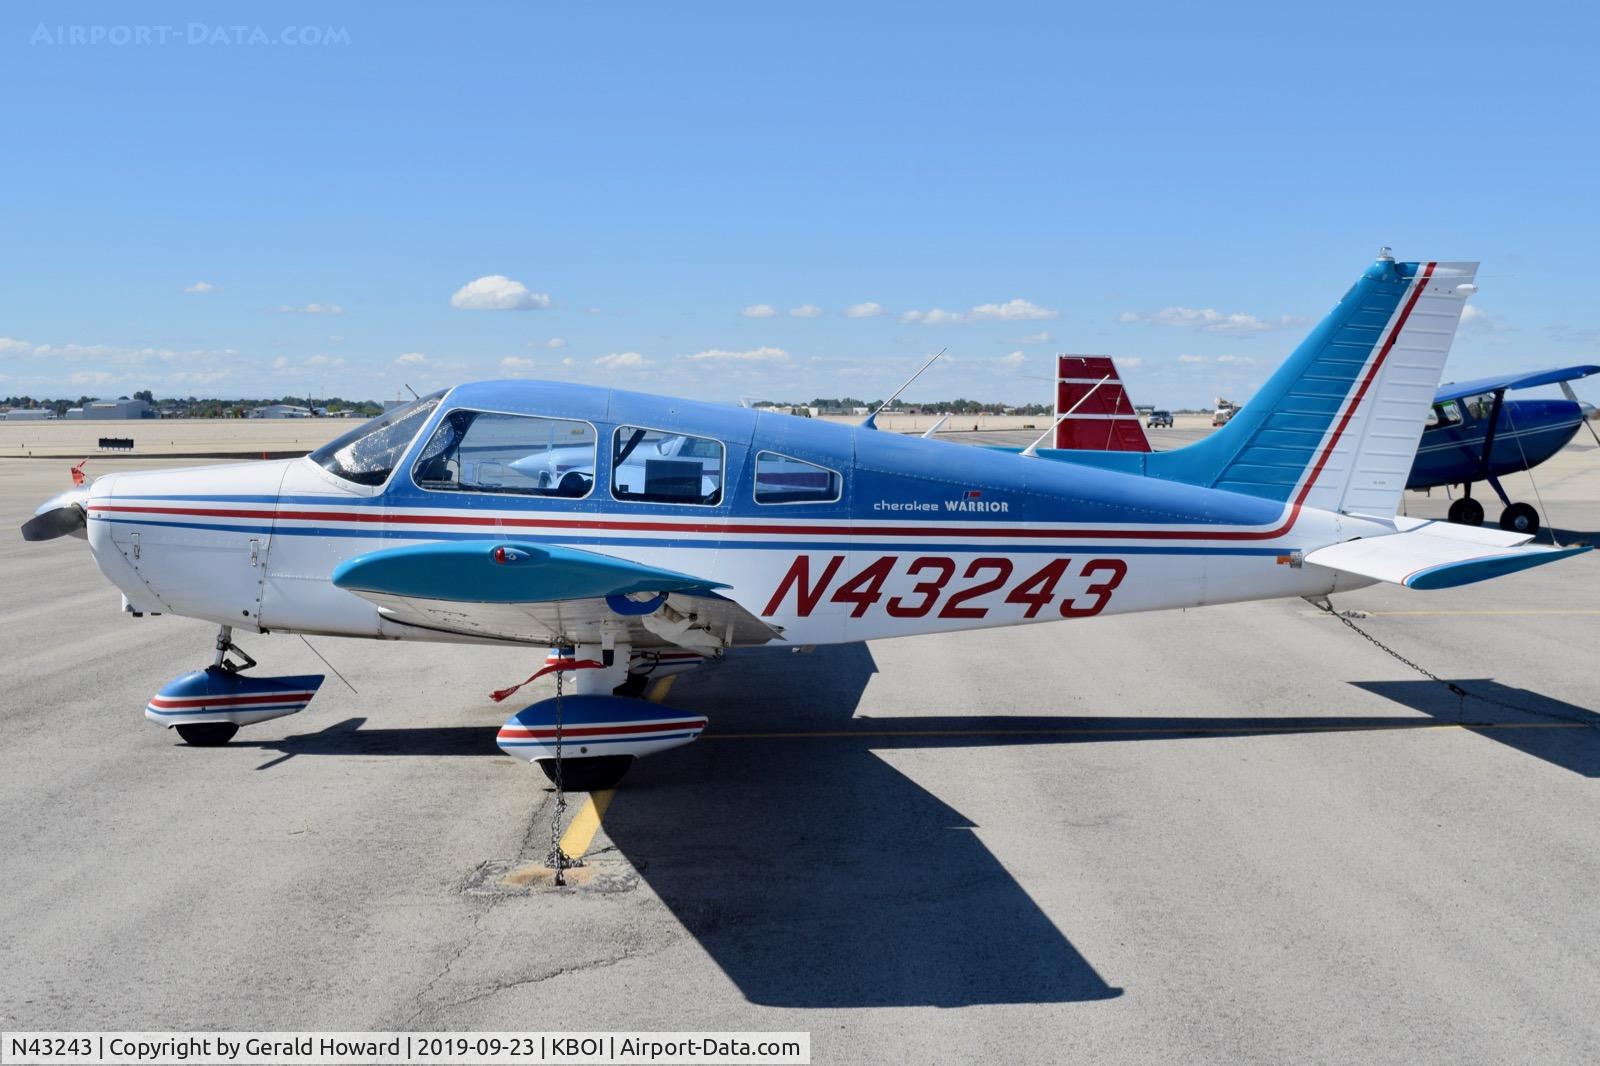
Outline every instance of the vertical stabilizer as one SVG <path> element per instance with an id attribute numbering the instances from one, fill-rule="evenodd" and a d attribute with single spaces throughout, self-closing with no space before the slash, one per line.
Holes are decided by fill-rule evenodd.
<path id="1" fill-rule="evenodd" d="M 1242 409 L 1219 431 L 1189 447 L 1149 455 L 1145 468 L 1147 475 L 1274 499 L 1303 506 L 1389 516 L 1396 512 L 1430 405 L 1467 298 L 1475 291 L 1476 262 L 1397 263 L 1386 255 L 1376 261 Z"/>
<path id="2" fill-rule="evenodd" d="M 1132 406 L 1113 360 L 1108 356 L 1084 356 L 1061 354 L 1058 358 L 1056 393 L 1054 448 L 1108 451 L 1151 452 L 1150 446 L 1138 414 Z"/>

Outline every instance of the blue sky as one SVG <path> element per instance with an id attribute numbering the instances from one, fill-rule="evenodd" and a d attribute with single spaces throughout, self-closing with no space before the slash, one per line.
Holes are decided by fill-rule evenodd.
<path id="1" fill-rule="evenodd" d="M 777 4 L 175 5 L 5 4 L 0 11 L 0 124 L 9 150 L 0 185 L 0 392 L 386 396 L 463 379 L 549 376 L 716 399 L 885 394 L 933 350 L 950 353 L 908 396 L 1047 401 L 1053 352 L 1116 354 L 1137 401 L 1177 406 L 1246 396 L 1386 243 L 1402 258 L 1482 258 L 1476 318 L 1462 330 L 1447 376 L 1462 377 L 1599 356 L 1596 15 L 1580 5 L 879 5 Z"/>

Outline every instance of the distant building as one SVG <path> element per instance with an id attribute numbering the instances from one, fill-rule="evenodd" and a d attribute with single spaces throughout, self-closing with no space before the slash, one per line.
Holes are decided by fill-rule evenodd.
<path id="1" fill-rule="evenodd" d="M 123 397 L 113 400 L 97 400 L 85 405 L 79 417 L 86 420 L 136 420 L 156 417 L 155 411 L 148 402 L 141 399 L 132 399 Z"/>
<path id="2" fill-rule="evenodd" d="M 19 408 L 6 411 L 4 415 L 5 421 L 34 421 L 53 420 L 56 416 L 53 409 L 45 408 Z"/>
<path id="3" fill-rule="evenodd" d="M 284 404 L 274 404 L 255 408 L 250 411 L 249 418 L 309 418 L 313 416 L 309 408 L 300 406 Z"/>

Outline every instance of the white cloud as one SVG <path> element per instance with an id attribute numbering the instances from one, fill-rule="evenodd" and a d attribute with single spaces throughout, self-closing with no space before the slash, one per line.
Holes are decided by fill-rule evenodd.
<path id="1" fill-rule="evenodd" d="M 1042 307 L 1020 298 L 1015 298 L 1002 304 L 990 303 L 977 306 L 971 309 L 970 318 L 975 321 L 997 320 L 1012 321 L 1053 319 L 1059 317 L 1059 311 Z"/>
<path id="2" fill-rule="evenodd" d="M 843 311 L 844 317 L 859 319 L 877 317 L 886 314 L 886 309 L 879 303 L 872 301 L 868 301 L 851 305 Z"/>
<path id="3" fill-rule="evenodd" d="M 551 337 L 545 343 L 545 347 L 552 350 L 559 349 L 566 347 L 567 343 L 566 339 L 561 337 Z"/>
<path id="4" fill-rule="evenodd" d="M 1018 321 L 1052 319 L 1059 317 L 1059 311 L 1041 307 L 1019 297 L 1003 303 L 991 303 L 975 306 L 965 313 L 937 308 L 928 311 L 912 310 L 904 312 L 899 316 L 899 322 L 932 325 L 987 321 Z"/>
<path id="5" fill-rule="evenodd" d="M 9 337 L 0 337 L 0 355 L 26 352 L 31 351 L 33 346 L 25 341 Z"/>
<path id="6" fill-rule="evenodd" d="M 507 356 L 500 361 L 499 365 L 501 370 L 512 376 L 520 376 L 538 367 L 535 359 L 513 356 Z"/>
<path id="7" fill-rule="evenodd" d="M 641 369 L 652 365 L 652 361 L 637 352 L 630 352 L 614 353 L 599 357 L 594 360 L 595 365 L 608 370 L 621 369 Z"/>
<path id="8" fill-rule="evenodd" d="M 282 305 L 277 309 L 283 313 L 324 314 L 331 314 L 335 315 L 342 314 L 344 310 L 342 306 L 330 303 L 309 303 L 303 306 Z"/>
<path id="9" fill-rule="evenodd" d="M 1476 331 L 1494 333 L 1505 332 L 1511 329 L 1502 320 L 1483 311 L 1478 307 L 1468 303 L 1463 309 L 1460 323 L 1462 328 Z"/>
<path id="10" fill-rule="evenodd" d="M 1007 366 L 1018 366 L 1025 362 L 1027 357 L 1022 351 L 1018 350 L 1000 358 L 997 362 Z"/>
<path id="11" fill-rule="evenodd" d="M 808 303 L 791 309 L 788 312 L 789 316 L 801 318 L 815 318 L 819 317 L 824 313 L 821 308 L 813 304 Z"/>
<path id="12" fill-rule="evenodd" d="M 760 319 L 775 317 L 778 313 L 776 308 L 769 304 L 758 304 L 745 307 L 740 313 L 743 317 Z"/>
<path id="13" fill-rule="evenodd" d="M 1037 333 L 1018 338 L 1013 342 L 1022 345 L 1051 343 L 1054 339 L 1048 331 L 1042 331 Z"/>
<path id="14" fill-rule="evenodd" d="M 78 371 L 69 376 L 72 384 L 82 386 L 98 386 L 107 384 L 115 380 L 114 375 L 101 371 Z"/>
<path id="15" fill-rule="evenodd" d="M 1225 354 L 1217 357 L 1217 362 L 1223 364 L 1250 365 L 1254 363 L 1253 358 L 1230 354 Z"/>
<path id="16" fill-rule="evenodd" d="M 428 366 L 432 364 L 429 359 L 424 353 L 418 352 L 410 352 L 399 356 L 394 360 L 394 364 L 406 366 Z"/>
<path id="17" fill-rule="evenodd" d="M 1178 356 L 1179 363 L 1194 365 L 1201 364 L 1207 361 L 1206 357 L 1202 355 L 1182 354 Z"/>
<path id="18" fill-rule="evenodd" d="M 1143 365 L 1144 360 L 1139 357 L 1117 357 L 1116 363 L 1119 368 L 1137 368 Z"/>
<path id="19" fill-rule="evenodd" d="M 549 308 L 551 301 L 549 295 L 530 291 L 522 283 L 501 275 L 489 275 L 478 278 L 462 287 L 453 294 L 450 302 L 454 308 L 466 310 L 528 310 Z"/>
<path id="20" fill-rule="evenodd" d="M 186 293 L 195 294 L 208 294 L 220 291 L 220 287 L 212 283 L 200 280 L 182 290 Z"/>
<path id="21" fill-rule="evenodd" d="M 704 350 L 684 357 L 688 360 L 706 362 L 787 362 L 790 354 L 783 349 L 772 347 L 761 347 L 744 351 L 733 351 L 717 349 Z"/>
<path id="22" fill-rule="evenodd" d="M 335 368 L 345 365 L 345 359 L 338 357 L 332 357 L 321 353 L 312 355 L 304 361 L 304 366 L 318 368 Z"/>
<path id="23" fill-rule="evenodd" d="M 346 338 L 342 335 L 335 334 L 327 336 L 329 341 L 335 343 L 342 343 Z"/>
<path id="24" fill-rule="evenodd" d="M 928 311 L 910 310 L 902 313 L 899 317 L 900 323 L 919 323 L 928 325 L 951 324 L 964 322 L 967 318 L 962 313 L 949 311 L 938 308 L 934 308 Z"/>
<path id="25" fill-rule="evenodd" d="M 1275 320 L 1266 320 L 1250 314 L 1237 312 L 1224 314 L 1213 309 L 1197 309 L 1175 306 L 1148 313 L 1124 311 L 1118 315 L 1118 322 L 1126 324 L 1141 322 L 1156 325 L 1193 328 L 1209 332 L 1232 334 L 1252 334 L 1297 325 L 1302 321 L 1294 316 L 1285 315 Z"/>

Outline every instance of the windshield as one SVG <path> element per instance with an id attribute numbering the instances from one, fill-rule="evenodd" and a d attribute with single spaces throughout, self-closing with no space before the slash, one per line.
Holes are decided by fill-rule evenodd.
<path id="1" fill-rule="evenodd" d="M 385 483 L 409 444 L 445 394 L 445 389 L 390 411 L 333 440 L 310 454 L 310 458 L 332 474 L 360 485 L 377 486 Z"/>

